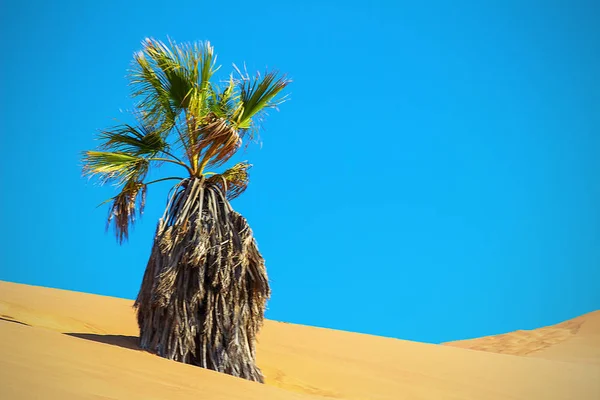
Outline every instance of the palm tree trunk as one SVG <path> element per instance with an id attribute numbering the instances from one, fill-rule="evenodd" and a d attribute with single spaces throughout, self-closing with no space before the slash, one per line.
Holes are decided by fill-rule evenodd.
<path id="1" fill-rule="evenodd" d="M 177 186 L 157 227 L 152 251 L 135 304 L 140 332 L 140 347 L 167 358 L 263 383 L 263 376 L 255 361 L 255 338 L 263 322 L 265 305 L 270 293 L 264 261 L 259 252 L 251 230 L 245 218 L 233 210 L 222 191 L 201 178 L 188 178 Z"/>

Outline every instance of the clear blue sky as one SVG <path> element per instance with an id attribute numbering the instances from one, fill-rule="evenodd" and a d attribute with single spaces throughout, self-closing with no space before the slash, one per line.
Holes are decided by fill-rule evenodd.
<path id="1" fill-rule="evenodd" d="M 111 187 L 99 188 L 81 177 L 80 152 L 95 146 L 94 135 L 132 107 L 125 75 L 133 54 L 145 36 L 182 41 L 211 40 L 225 72 L 245 61 L 250 71 L 276 67 L 292 77 L 291 99 L 267 119 L 262 148 L 254 145 L 241 157 L 254 163 L 249 190 L 232 204 L 249 219 L 267 262 L 273 293 L 266 316 L 271 319 L 429 342 L 460 339 L 555 323 L 600 308 L 600 53 L 599 6 L 592 1 L 560 1 L 332 2 L 302 1 L 226 2 L 178 1 L 171 4 L 150 0 L 88 2 L 2 2 L 0 10 L 3 55 L 0 69 L 2 154 L 0 158 L 2 227 L 0 279 L 130 298 L 135 298 L 150 250 L 156 222 L 164 208 L 168 184 L 150 188 L 146 213 L 127 244 L 119 247 L 111 233 L 103 231 L 107 209 L 95 206 L 113 193 Z"/>

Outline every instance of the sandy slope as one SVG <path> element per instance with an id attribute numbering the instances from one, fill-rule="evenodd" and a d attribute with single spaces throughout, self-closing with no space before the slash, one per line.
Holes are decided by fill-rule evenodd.
<path id="1" fill-rule="evenodd" d="M 444 343 L 446 345 L 463 348 L 497 353 L 527 356 L 555 360 L 589 364 L 600 366 L 600 311 L 595 311 L 556 325 L 527 331 L 521 330 L 504 334 L 468 340 Z"/>
<path id="2" fill-rule="evenodd" d="M 137 332 L 131 301 L 95 295 L 0 282 L 0 399 L 233 399 L 319 399 L 330 398 L 353 399 L 476 399 L 480 400 L 511 399 L 600 399 L 600 368 L 599 313 L 592 313 L 574 320 L 578 328 L 559 328 L 569 330 L 568 338 L 532 353 L 535 337 L 523 342 L 528 350 L 518 349 L 517 340 L 510 341 L 510 354 L 502 354 L 502 340 L 481 352 L 457 347 L 477 347 L 477 340 L 440 346 L 268 321 L 260 336 L 258 361 L 267 378 L 267 385 L 262 385 L 195 367 L 169 361 L 137 349 L 135 336 Z"/>

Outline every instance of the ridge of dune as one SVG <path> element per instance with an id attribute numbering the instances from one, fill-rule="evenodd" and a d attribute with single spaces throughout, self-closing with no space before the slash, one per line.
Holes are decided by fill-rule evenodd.
<path id="1" fill-rule="evenodd" d="M 519 330 L 503 334 L 489 336 L 472 339 L 455 341 L 443 343 L 443 345 L 473 350 L 512 355 L 534 357 L 563 361 L 591 364 L 600 366 L 600 311 L 594 311 L 572 319 L 550 326 L 529 330 Z"/>
<path id="2" fill-rule="evenodd" d="M 140 350 L 137 346 L 137 327 L 131 300 L 4 282 L 0 281 L 0 398 L 13 399 L 43 398 L 48 399 L 183 399 L 203 397 L 213 399 L 357 399 L 474 399 L 505 400 L 528 399 L 600 399 L 600 367 L 590 364 L 478 351 L 450 346 L 435 345 L 270 321 L 266 321 L 259 337 L 257 360 L 266 377 L 266 384 L 262 385 L 196 367 L 170 361 Z M 587 331 L 582 323 L 577 334 Z"/>

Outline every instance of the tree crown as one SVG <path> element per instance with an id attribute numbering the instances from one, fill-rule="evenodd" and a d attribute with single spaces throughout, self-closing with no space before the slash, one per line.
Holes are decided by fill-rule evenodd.
<path id="1" fill-rule="evenodd" d="M 84 175 L 99 177 L 101 183 L 111 183 L 120 187 L 120 193 L 106 201 L 111 203 L 107 224 L 113 223 L 119 243 L 127 239 L 129 226 L 134 223 L 136 215 L 143 212 L 147 185 L 168 179 L 183 180 L 195 177 L 203 179 L 221 188 L 230 200 L 240 195 L 247 188 L 249 163 L 241 162 L 221 173 L 209 172 L 205 169 L 223 166 L 241 147 L 244 139 L 252 139 L 257 131 L 267 109 L 276 107 L 286 99 L 279 95 L 291 81 L 273 71 L 251 77 L 234 66 L 237 76 L 230 74 L 228 81 L 222 84 L 214 83 L 213 77 L 218 68 L 213 48 L 208 41 L 180 45 L 170 40 L 166 43 L 153 39 L 145 39 L 142 50 L 134 54 L 133 66 L 129 74 L 132 95 L 136 102 L 134 112 L 136 124 L 122 124 L 100 132 L 98 138 L 102 142 L 97 150 L 85 152 L 83 156 Z M 158 167 L 165 162 L 175 164 L 185 169 L 187 177 L 168 177 L 148 182 L 146 178 L 150 169 Z"/>

